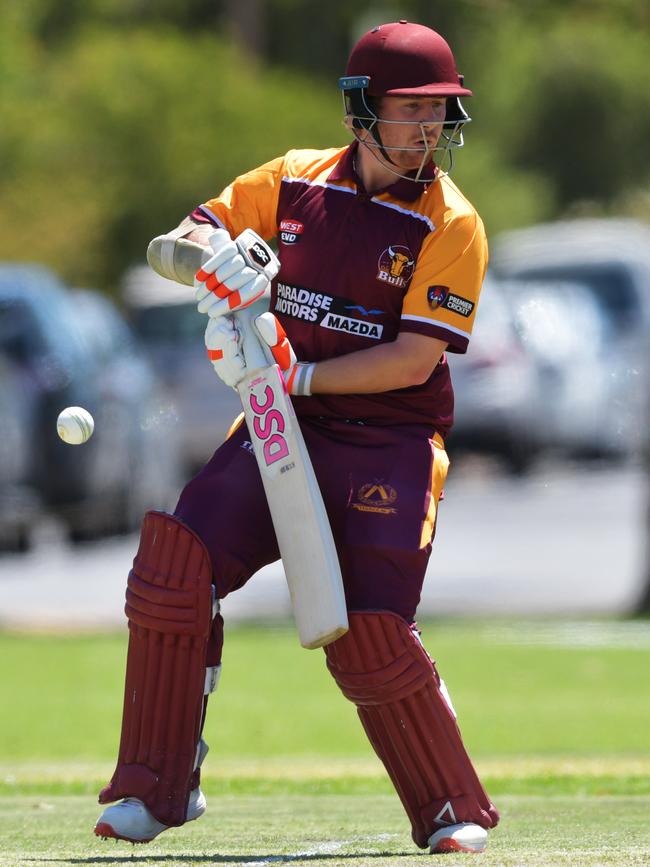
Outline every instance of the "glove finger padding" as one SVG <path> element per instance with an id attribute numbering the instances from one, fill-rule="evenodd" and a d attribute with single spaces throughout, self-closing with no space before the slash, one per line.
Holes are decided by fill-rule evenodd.
<path id="1" fill-rule="evenodd" d="M 212 292 L 222 298 L 228 297 L 228 292 L 232 293 L 244 287 L 262 275 L 249 267 L 245 266 L 238 270 L 232 271 L 236 264 L 234 260 L 229 262 L 207 278 L 205 285 Z"/>
<path id="2" fill-rule="evenodd" d="M 262 341 L 268 345 L 275 360 L 282 372 L 288 393 L 295 396 L 309 396 L 311 392 L 311 382 L 315 364 L 298 362 L 292 346 L 281 323 L 273 313 L 267 311 L 254 319 L 254 326 Z"/>
<path id="3" fill-rule="evenodd" d="M 242 256 L 238 253 L 233 257 L 229 258 L 225 261 L 217 266 L 211 276 L 206 282 L 207 288 L 212 288 L 210 284 L 212 280 L 216 283 L 228 281 L 228 288 L 232 289 L 239 288 L 256 276 L 256 272 L 246 264 Z"/>
<path id="4" fill-rule="evenodd" d="M 199 301 L 198 308 L 199 312 L 205 313 L 212 318 L 218 318 L 248 307 L 265 295 L 270 293 L 270 284 L 265 276 L 252 271 L 253 277 L 243 286 L 232 291 L 224 284 L 220 283 L 214 288 L 208 292 L 206 296 Z"/>
<path id="5" fill-rule="evenodd" d="M 226 230 L 218 228 L 208 239 L 215 254 L 196 272 L 194 283 L 196 300 L 199 312 L 213 315 L 210 311 L 219 300 L 228 297 L 231 293 L 255 278 L 257 272 L 248 266 L 239 249 Z M 225 312 L 229 312 L 230 308 L 226 308 Z"/>
<path id="6" fill-rule="evenodd" d="M 229 273 L 235 273 L 245 267 L 246 263 L 240 253 L 236 244 L 225 229 L 218 229 L 210 235 L 209 240 L 214 253 L 199 269 L 196 273 L 195 283 L 201 284 L 218 269 L 226 267 L 229 263 L 233 263 Z"/>
<path id="7" fill-rule="evenodd" d="M 227 386 L 235 387 L 246 374 L 246 366 L 240 348 L 240 334 L 233 320 L 227 316 L 209 320 L 205 333 L 205 343 L 208 356 L 217 374 Z"/>
<path id="8" fill-rule="evenodd" d="M 280 322 L 272 312 L 266 312 L 255 318 L 254 323 L 257 331 L 262 340 L 269 346 L 276 362 L 284 373 L 290 369 L 297 361 L 295 353 Z"/>
<path id="9" fill-rule="evenodd" d="M 197 272 L 194 283 L 196 291 L 195 295 L 199 312 L 204 313 L 213 318 L 223 316 L 246 307 L 270 292 L 270 281 L 279 271 L 279 261 L 269 246 L 252 229 L 246 229 L 234 242 L 224 229 L 218 229 L 210 237 L 210 243 L 215 253 Z"/>
<path id="10" fill-rule="evenodd" d="M 214 254 L 203 266 L 203 270 L 207 273 L 212 273 L 227 261 L 233 259 L 239 255 L 239 251 L 235 242 L 226 229 L 217 229 L 209 236 L 208 241 L 214 253 Z M 245 264 L 242 258 L 242 267 Z"/>

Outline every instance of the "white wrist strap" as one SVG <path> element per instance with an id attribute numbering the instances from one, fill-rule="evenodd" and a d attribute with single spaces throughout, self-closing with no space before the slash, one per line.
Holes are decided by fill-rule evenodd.
<path id="1" fill-rule="evenodd" d="M 297 362 L 296 369 L 293 379 L 292 388 L 292 394 L 296 396 L 311 396 L 311 382 L 315 367 L 315 363 L 309 363 Z"/>

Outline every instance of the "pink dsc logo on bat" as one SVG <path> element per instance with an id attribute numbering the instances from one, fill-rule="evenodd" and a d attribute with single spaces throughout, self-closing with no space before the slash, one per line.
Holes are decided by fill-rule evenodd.
<path id="1" fill-rule="evenodd" d="M 253 392 L 250 396 L 250 405 L 255 415 L 253 422 L 253 428 L 256 436 L 263 444 L 263 453 L 265 464 L 269 466 L 289 455 L 289 448 L 286 438 L 282 435 L 285 430 L 285 419 L 280 410 L 273 407 L 275 395 L 271 386 L 267 385 L 264 390 L 264 400 L 260 401 Z"/>

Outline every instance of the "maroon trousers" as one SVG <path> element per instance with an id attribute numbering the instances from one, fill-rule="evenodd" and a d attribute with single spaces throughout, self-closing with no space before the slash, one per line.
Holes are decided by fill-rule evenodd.
<path id="1" fill-rule="evenodd" d="M 335 538 L 349 609 L 389 609 L 409 622 L 414 618 L 430 553 L 433 519 L 447 467 L 445 450 L 431 441 L 425 428 L 419 426 L 375 427 L 329 420 L 311 420 L 302 423 L 303 432 L 321 490 Z M 246 583 L 254 572 L 280 557 L 261 481 L 245 425 L 241 426 L 183 491 L 174 513 L 199 535 L 211 555 L 218 598 L 223 598 Z"/>

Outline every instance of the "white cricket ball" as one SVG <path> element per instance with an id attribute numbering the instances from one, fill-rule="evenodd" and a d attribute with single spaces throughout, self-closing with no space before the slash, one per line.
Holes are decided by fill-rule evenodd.
<path id="1" fill-rule="evenodd" d="M 94 429 L 94 420 L 91 414 L 84 408 L 77 406 L 71 406 L 62 410 L 57 419 L 57 431 L 60 438 L 65 442 L 69 444 L 77 445 L 85 443 L 92 436 Z"/>

